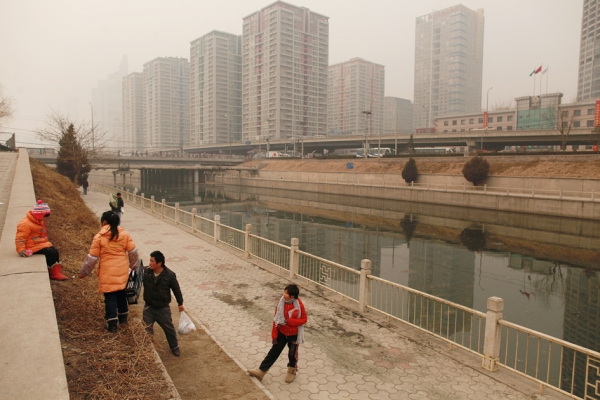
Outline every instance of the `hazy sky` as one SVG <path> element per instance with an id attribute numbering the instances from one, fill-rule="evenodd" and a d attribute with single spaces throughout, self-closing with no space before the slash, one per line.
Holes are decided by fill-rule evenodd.
<path id="1" fill-rule="evenodd" d="M 65 110 L 65 98 L 78 98 L 82 109 L 91 99 L 91 91 L 100 79 L 117 70 L 122 56 L 129 55 L 129 72 L 141 71 L 144 63 L 158 57 L 168 56 L 189 58 L 189 42 L 215 29 L 237 34 L 242 34 L 242 18 L 274 2 L 253 0 L 125 0 L 0 0 L 0 83 L 4 86 L 5 94 L 15 98 L 16 114 L 0 131 L 17 132 L 18 143 L 36 143 L 35 135 L 26 131 L 41 127 L 50 108 Z M 483 107 L 485 107 L 487 88 L 493 87 L 489 94 L 490 107 L 533 92 L 533 78 L 528 74 L 541 64 L 550 66 L 548 92 L 564 92 L 563 102 L 574 102 L 577 87 L 579 46 L 583 0 L 417 0 L 289 0 L 292 4 L 305 7 L 329 17 L 330 48 L 329 63 L 334 64 L 357 56 L 386 66 L 385 95 L 413 99 L 415 17 L 461 3 L 472 9 L 484 8 L 485 19 L 483 82 Z M 84 109 L 74 118 L 89 118 Z"/>

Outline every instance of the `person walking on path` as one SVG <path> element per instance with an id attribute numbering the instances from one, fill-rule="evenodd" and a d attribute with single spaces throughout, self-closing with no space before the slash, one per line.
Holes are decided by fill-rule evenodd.
<path id="1" fill-rule="evenodd" d="M 119 192 L 115 195 L 111 193 L 110 198 L 109 204 L 111 211 L 118 215 L 119 219 L 121 219 L 123 211 L 124 205 L 123 199 L 121 197 L 121 193 Z"/>
<path id="2" fill-rule="evenodd" d="M 87 195 L 87 193 L 89 185 L 87 178 L 85 179 L 84 180 L 82 184 L 83 192 L 84 195 Z"/>
<path id="3" fill-rule="evenodd" d="M 48 240 L 47 231 L 45 220 L 51 213 L 49 206 L 40 199 L 32 210 L 28 211 L 25 217 L 18 223 L 15 240 L 16 250 L 21 257 L 29 257 L 35 254 L 43 254 L 46 259 L 46 263 L 49 271 L 50 279 L 63 281 L 69 279 L 61 273 L 62 267 L 58 250 L 53 247 L 52 243 Z"/>
<path id="4" fill-rule="evenodd" d="M 276 308 L 272 331 L 272 335 L 273 343 L 272 347 L 258 369 L 254 369 L 248 370 L 249 375 L 256 377 L 260 382 L 267 372 L 272 366 L 278 358 L 286 345 L 289 347 L 287 371 L 285 382 L 290 383 L 294 381 L 298 365 L 298 346 L 304 342 L 304 326 L 307 321 L 307 315 L 303 304 L 299 297 L 299 287 L 293 284 L 291 284 L 285 287 L 283 295 L 280 299 Z"/>
<path id="5" fill-rule="evenodd" d="M 102 214 L 101 219 L 102 226 L 99 232 L 94 236 L 89 253 L 80 269 L 79 278 L 84 278 L 90 274 L 99 260 L 98 274 L 99 280 L 99 291 L 104 294 L 105 310 L 105 328 L 111 333 L 117 333 L 119 323 L 125 325 L 128 321 L 128 305 L 125 291 L 130 271 L 136 268 L 138 261 L 138 253 L 134 242 L 129 234 L 119 226 L 119 216 L 111 211 L 107 211 Z"/>
<path id="6" fill-rule="evenodd" d="M 179 313 L 184 311 L 183 298 L 175 272 L 169 269 L 165 264 L 165 258 L 162 252 L 158 251 L 154 251 L 150 255 L 149 267 L 145 267 L 143 271 L 144 300 L 145 304 L 143 310 L 143 318 L 147 333 L 153 336 L 154 334 L 153 326 L 155 322 L 163 329 L 171 351 L 176 356 L 180 356 L 180 351 L 175 328 L 173 324 L 169 303 L 171 302 L 171 290 L 177 301 Z"/>

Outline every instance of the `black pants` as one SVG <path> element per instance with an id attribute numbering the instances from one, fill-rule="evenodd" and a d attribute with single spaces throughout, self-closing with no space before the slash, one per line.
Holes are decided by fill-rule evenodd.
<path id="1" fill-rule="evenodd" d="M 172 321 L 171 311 L 169 305 L 159 308 L 152 307 L 145 305 L 143 312 L 143 318 L 147 333 L 153 336 L 154 334 L 153 326 L 155 321 L 163 329 L 170 348 L 172 350 L 178 347 L 178 342 L 175 328 Z"/>
<path id="2" fill-rule="evenodd" d="M 283 335 L 279 330 L 278 333 L 277 343 L 273 345 L 269 352 L 261 364 L 259 368 L 261 371 L 265 371 L 269 370 L 276 361 L 280 355 L 287 344 L 289 349 L 288 354 L 288 367 L 296 368 L 298 360 L 298 345 L 294 343 L 297 339 L 297 335 L 291 336 L 287 336 Z"/>
<path id="3" fill-rule="evenodd" d="M 124 315 L 128 313 L 128 305 L 125 290 L 120 290 L 114 292 L 104 293 L 105 309 L 105 318 L 107 321 L 117 319 L 117 310 L 119 315 Z"/>
<path id="4" fill-rule="evenodd" d="M 60 262 L 59 259 L 59 253 L 57 249 L 53 247 L 48 247 L 40 250 L 34 253 L 35 254 L 41 254 L 45 255 L 46 261 L 48 268 L 52 267 L 54 264 Z"/>

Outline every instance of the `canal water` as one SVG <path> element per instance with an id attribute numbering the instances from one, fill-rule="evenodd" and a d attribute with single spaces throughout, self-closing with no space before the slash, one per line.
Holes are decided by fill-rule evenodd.
<path id="1" fill-rule="evenodd" d="M 600 222 L 402 202 L 234 186 L 191 185 L 178 187 L 164 186 L 157 190 L 141 189 L 147 198 L 153 195 L 158 202 L 163 198 L 171 205 L 178 201 L 182 210 L 196 208 L 199 215 L 211 219 L 220 214 L 222 223 L 240 229 L 252 223 L 254 234 L 289 246 L 291 238 L 299 238 L 301 250 L 359 270 L 361 259 L 372 260 L 374 275 L 486 313 L 486 300 L 493 295 L 505 300 L 504 318 L 509 321 L 600 352 L 600 287 L 598 263 L 599 258 Z"/>

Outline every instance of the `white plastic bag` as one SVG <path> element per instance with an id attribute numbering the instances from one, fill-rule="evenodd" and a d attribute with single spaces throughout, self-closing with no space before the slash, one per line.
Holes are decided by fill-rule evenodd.
<path id="1" fill-rule="evenodd" d="M 194 324 L 184 311 L 183 310 L 180 314 L 180 318 L 179 322 L 178 333 L 181 335 L 185 335 L 195 331 L 197 329 L 196 328 Z"/>

